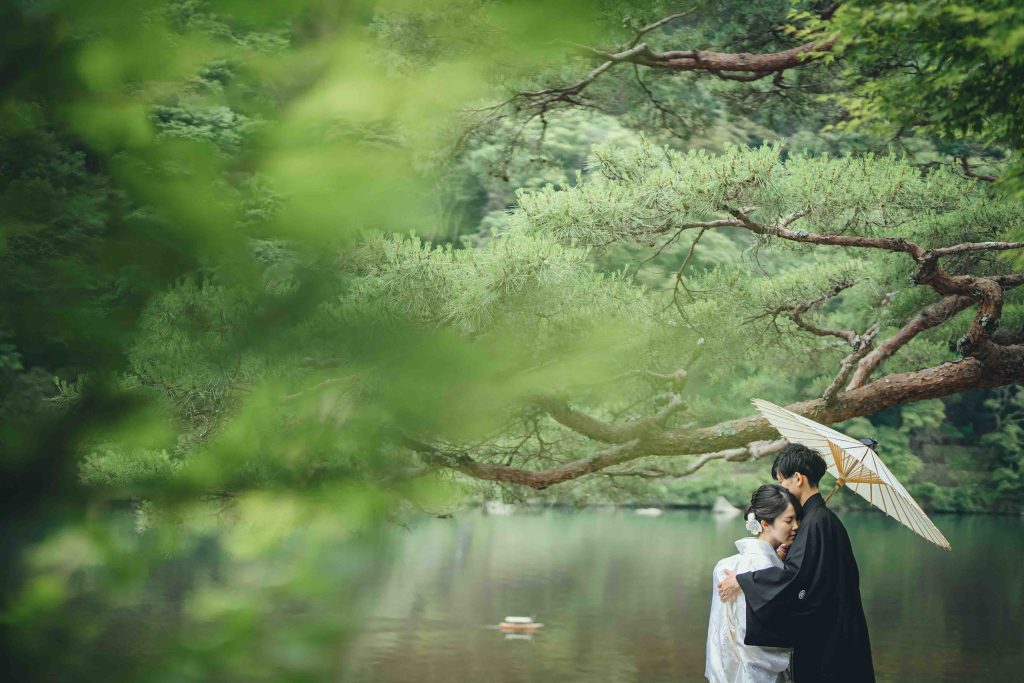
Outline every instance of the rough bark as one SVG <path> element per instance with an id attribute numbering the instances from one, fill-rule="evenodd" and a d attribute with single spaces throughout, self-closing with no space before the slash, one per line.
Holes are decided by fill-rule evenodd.
<path id="1" fill-rule="evenodd" d="M 641 65 L 656 68 L 665 68 L 678 71 L 705 71 L 713 73 L 745 73 L 755 75 L 765 75 L 802 65 L 822 54 L 831 51 L 835 44 L 834 38 L 829 40 L 811 42 L 783 51 L 761 54 L 737 53 L 728 53 L 698 50 L 681 50 L 661 52 L 645 51 L 634 56 L 629 59 Z"/>
<path id="2" fill-rule="evenodd" d="M 537 404 L 546 410 L 555 421 L 595 441 L 611 444 L 620 444 L 640 438 L 663 425 L 670 415 L 684 405 L 679 396 L 674 396 L 667 405 L 655 415 L 618 424 L 603 422 L 572 408 L 566 401 L 543 397 L 536 400 Z"/>
<path id="3" fill-rule="evenodd" d="M 542 116 L 556 104 L 580 105 L 578 96 L 600 76 L 620 64 L 678 71 L 706 72 L 723 79 L 742 81 L 755 81 L 815 61 L 834 49 L 836 37 L 813 41 L 781 51 L 760 54 L 719 52 L 706 50 L 672 50 L 661 52 L 651 50 L 648 44 L 640 42 L 643 36 L 677 18 L 684 16 L 689 12 L 670 16 L 637 30 L 633 39 L 618 51 L 597 49 L 585 46 L 577 46 L 582 53 L 599 61 L 598 65 L 579 81 L 563 86 L 557 86 L 535 91 L 522 91 L 496 107 L 501 107 L 518 99 L 531 102 L 532 116 Z"/>
<path id="4" fill-rule="evenodd" d="M 877 348 L 873 350 L 860 361 L 854 374 L 846 388 L 847 391 L 863 386 L 878 367 L 902 348 L 921 332 L 935 327 L 949 320 L 957 314 L 971 306 L 975 301 L 969 297 L 957 296 L 949 296 L 923 309 L 896 333 Z"/>

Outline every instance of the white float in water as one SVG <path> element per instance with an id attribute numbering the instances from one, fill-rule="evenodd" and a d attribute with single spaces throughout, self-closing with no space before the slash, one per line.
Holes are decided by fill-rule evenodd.
<path id="1" fill-rule="evenodd" d="M 531 617 L 506 616 L 503 622 L 499 624 L 499 628 L 504 631 L 521 632 L 530 633 L 543 627 L 543 624 L 537 622 Z"/>

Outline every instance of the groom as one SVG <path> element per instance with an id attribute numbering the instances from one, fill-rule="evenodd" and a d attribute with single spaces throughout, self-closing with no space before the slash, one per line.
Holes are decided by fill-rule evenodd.
<path id="1" fill-rule="evenodd" d="M 799 531 L 787 554 L 783 568 L 770 568 L 737 575 L 730 571 L 718 587 L 722 601 L 735 600 L 741 589 L 746 599 L 747 632 L 744 642 L 748 645 L 794 647 L 793 670 L 796 683 L 873 683 L 874 677 L 868 632 L 859 589 L 859 573 L 847 532 L 838 517 L 827 508 L 818 490 L 818 485 L 826 470 L 826 463 L 818 452 L 796 443 L 787 445 L 777 456 L 772 467 L 772 476 L 800 501 L 803 508 Z"/>

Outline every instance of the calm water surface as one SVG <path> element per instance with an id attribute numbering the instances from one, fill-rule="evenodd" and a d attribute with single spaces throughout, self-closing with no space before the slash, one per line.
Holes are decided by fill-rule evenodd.
<path id="1" fill-rule="evenodd" d="M 553 511 L 498 517 L 466 512 L 450 520 L 428 520 L 399 535 L 397 556 L 370 602 L 374 607 L 365 630 L 347 654 L 343 680 L 361 683 L 521 682 L 603 681 L 613 682 L 703 681 L 706 628 L 711 596 L 711 570 L 718 559 L 735 552 L 733 541 L 744 532 L 739 520 L 719 521 L 707 512 L 679 511 L 648 519 L 626 510 L 589 510 L 578 512 Z M 878 513 L 841 513 L 851 535 L 861 571 L 862 588 L 878 681 L 1019 681 L 1024 640 L 1024 522 L 1018 518 L 936 517 L 936 521 L 954 547 L 951 553 L 937 549 Z M 506 615 L 531 615 L 546 625 L 536 635 L 511 639 L 494 627 Z"/>

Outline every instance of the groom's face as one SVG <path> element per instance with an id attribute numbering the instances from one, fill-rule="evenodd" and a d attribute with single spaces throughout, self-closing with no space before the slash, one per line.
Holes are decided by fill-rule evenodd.
<path id="1" fill-rule="evenodd" d="M 795 472 L 791 477 L 784 477 L 782 473 L 778 472 L 775 479 L 790 493 L 798 498 L 800 497 L 802 476 L 799 472 Z"/>

